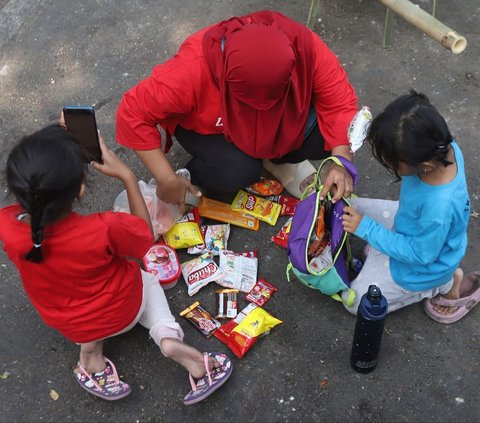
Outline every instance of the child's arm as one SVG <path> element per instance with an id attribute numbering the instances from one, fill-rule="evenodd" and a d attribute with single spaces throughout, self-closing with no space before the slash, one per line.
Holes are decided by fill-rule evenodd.
<path id="1" fill-rule="evenodd" d="M 106 175 L 114 177 L 118 179 L 124 184 L 127 194 L 131 214 L 143 219 L 147 224 L 152 234 L 153 234 L 153 230 L 150 217 L 143 197 L 139 188 L 136 176 L 134 174 L 130 168 L 112 151 L 107 147 L 102 137 L 100 135 L 99 137 L 102 154 L 103 164 L 92 162 L 91 165 L 97 170 Z"/>
<path id="2" fill-rule="evenodd" d="M 342 219 L 343 226 L 346 232 L 352 233 L 366 241 L 379 251 L 402 262 L 407 263 L 426 265 L 434 262 L 438 256 L 447 238 L 450 225 L 447 221 L 439 222 L 441 221 L 433 222 L 423 220 L 415 222 L 416 230 L 416 236 L 406 236 L 388 229 L 379 223 L 367 216 L 363 216 L 350 207 L 345 207 Z"/>

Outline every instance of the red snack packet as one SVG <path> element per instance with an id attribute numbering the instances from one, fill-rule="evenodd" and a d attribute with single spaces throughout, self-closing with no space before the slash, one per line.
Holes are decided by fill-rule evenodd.
<path id="1" fill-rule="evenodd" d="M 285 195 L 281 195 L 279 203 L 282 207 L 280 214 L 282 216 L 286 215 L 293 216 L 295 211 L 296 206 L 297 206 L 300 201 L 300 200 L 294 197 L 289 196 Z"/>
<path id="2" fill-rule="evenodd" d="M 284 216 L 286 215 L 293 216 L 296 207 L 300 200 L 294 197 L 286 195 L 278 195 L 266 197 L 267 200 L 277 203 L 281 206 L 280 216 Z"/>
<path id="3" fill-rule="evenodd" d="M 266 196 L 273 196 L 281 194 L 284 188 L 278 180 L 272 179 L 267 179 L 262 177 L 259 182 L 253 184 L 245 188 L 246 191 L 250 193 L 255 195 Z"/>
<path id="4" fill-rule="evenodd" d="M 288 238 L 292 221 L 292 217 L 290 217 L 282 227 L 279 232 L 275 235 L 271 237 L 272 242 L 284 248 L 287 248 Z"/>
<path id="5" fill-rule="evenodd" d="M 266 303 L 267 303 L 273 294 L 279 290 L 263 278 L 259 278 L 257 282 L 250 292 L 245 296 L 245 300 L 252 302 L 256 304 L 261 307 Z"/>
<path id="6" fill-rule="evenodd" d="M 234 353 L 238 358 L 242 358 L 250 348 L 254 345 L 258 338 L 262 337 L 268 334 L 272 328 L 283 322 L 274 317 L 260 307 L 255 304 L 251 303 L 240 312 L 235 319 L 229 321 L 223 325 L 214 332 L 214 336 L 227 345 Z"/>

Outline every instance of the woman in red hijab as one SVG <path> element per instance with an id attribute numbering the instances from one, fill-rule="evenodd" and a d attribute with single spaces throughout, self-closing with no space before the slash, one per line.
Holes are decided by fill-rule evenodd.
<path id="1" fill-rule="evenodd" d="M 117 141 L 135 151 L 155 178 L 158 185 L 157 195 L 166 202 L 182 204 L 187 190 L 195 194 L 197 190 L 188 180 L 176 175 L 163 154 L 159 126 L 165 131 L 165 144 L 163 150 L 168 151 L 172 134 L 192 157 L 186 166 L 191 175 L 191 183 L 211 191 L 235 192 L 259 180 L 264 166 L 282 181 L 292 193 L 298 195 L 300 181 L 315 170 L 306 160 L 320 159 L 332 154 L 351 159 L 347 136 L 347 128 L 358 108 L 356 96 L 339 61 L 317 35 L 304 26 L 277 12 L 263 11 L 240 17 L 235 17 L 204 29 L 187 38 L 173 58 L 155 67 L 150 77 L 142 81 L 124 95 L 117 112 Z M 335 198 L 350 194 L 353 188 L 351 177 L 343 168 L 332 165 L 325 180 L 325 192 L 335 187 Z M 296 183 L 288 185 L 289 180 Z"/>

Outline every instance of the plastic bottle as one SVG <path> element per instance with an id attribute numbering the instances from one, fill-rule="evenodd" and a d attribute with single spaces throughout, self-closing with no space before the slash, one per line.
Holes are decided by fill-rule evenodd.
<path id="1" fill-rule="evenodd" d="M 354 369 L 361 373 L 368 373 L 374 370 L 377 364 L 377 360 L 380 349 L 384 326 L 384 321 L 387 314 L 388 306 L 386 298 L 383 296 L 379 288 L 375 285 L 370 285 L 368 291 L 363 295 L 359 305 L 352 346 L 351 357 L 351 364 Z"/>

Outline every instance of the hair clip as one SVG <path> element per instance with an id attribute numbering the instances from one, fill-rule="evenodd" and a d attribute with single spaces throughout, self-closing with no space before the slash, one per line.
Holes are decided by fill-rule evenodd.
<path id="1" fill-rule="evenodd" d="M 442 150 L 447 148 L 449 146 L 447 145 L 437 145 L 437 149 L 438 149 Z"/>

